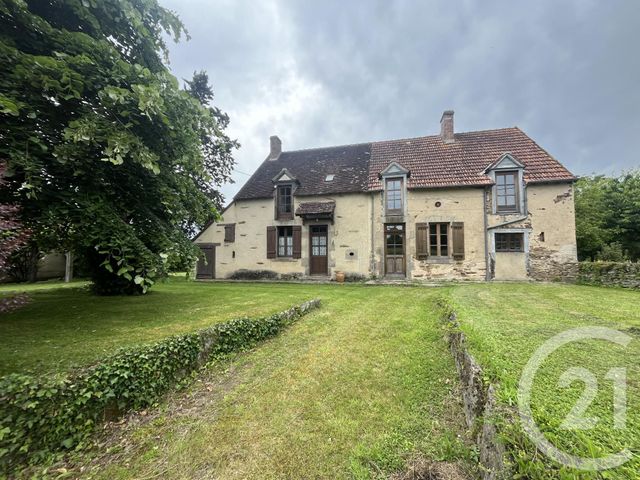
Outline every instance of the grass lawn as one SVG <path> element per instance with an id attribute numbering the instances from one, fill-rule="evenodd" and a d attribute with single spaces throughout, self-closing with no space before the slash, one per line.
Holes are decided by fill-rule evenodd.
<path id="1" fill-rule="evenodd" d="M 241 355 L 204 376 L 188 395 L 170 399 L 156 418 L 126 433 L 126 450 L 100 465 L 96 478 L 110 479 L 149 478 L 386 478 L 392 472 L 401 468 L 412 455 L 421 454 L 430 459 L 455 461 L 469 458 L 470 453 L 459 438 L 464 432 L 461 408 L 455 394 L 455 371 L 432 302 L 437 293 L 435 289 L 386 287 L 271 285 L 273 297 L 297 293 L 302 299 L 314 294 L 323 298 L 324 303 L 321 309 L 307 316 L 282 334 L 252 351 Z M 235 289 L 250 298 L 262 289 L 262 285 L 218 285 L 210 289 Z"/>
<path id="2" fill-rule="evenodd" d="M 601 476 L 595 474 L 584 474 L 578 478 L 605 478 L 637 479 L 640 468 L 640 314 L 640 292 L 627 290 L 580 286 L 528 284 L 484 284 L 452 288 L 450 293 L 463 330 L 467 333 L 471 350 L 490 376 L 501 384 L 498 393 L 504 404 L 516 405 L 519 378 L 526 363 L 537 348 L 554 335 L 570 328 L 593 326 L 609 327 L 629 334 L 633 339 L 626 348 L 601 340 L 587 340 L 565 346 L 551 355 L 542 366 L 535 378 L 532 399 L 532 410 L 538 426 L 555 445 L 570 453 L 587 457 L 599 457 L 628 448 L 636 455 L 632 461 Z M 557 385 L 560 377 L 569 367 L 585 367 L 596 376 L 599 389 L 583 415 L 587 417 L 596 417 L 600 420 L 592 430 L 568 430 L 560 425 L 583 393 L 584 383 L 575 380 L 568 389 Z M 611 367 L 627 367 L 627 428 L 615 428 L 613 418 L 613 382 L 605 376 Z M 537 455 L 538 461 L 532 462 L 533 450 L 529 446 L 524 447 L 518 469 L 529 478 L 577 478 L 575 470 L 555 470 L 550 463 L 541 461 L 544 457 Z"/>
<path id="3" fill-rule="evenodd" d="M 27 290 L 33 301 L 23 309 L 0 317 L 0 375 L 15 372 L 31 373 L 56 372 L 90 363 L 121 347 L 153 342 L 171 335 L 190 331 L 233 318 L 271 314 L 314 297 L 313 288 L 287 285 L 256 284 L 248 288 L 243 284 L 209 284 L 172 278 L 166 282 L 155 286 L 148 295 L 136 297 L 96 297 L 90 294 L 84 283 L 68 284 L 45 282 L 29 285 L 4 285 L 0 291 L 0 295 L 12 290 Z M 55 289 L 56 285 L 65 287 Z"/>

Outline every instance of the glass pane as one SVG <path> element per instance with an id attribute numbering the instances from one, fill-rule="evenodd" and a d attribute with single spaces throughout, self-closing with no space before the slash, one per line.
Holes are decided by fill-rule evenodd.
<path id="1" fill-rule="evenodd" d="M 323 247 L 319 247 L 319 255 L 324 256 L 328 255 L 327 254 L 327 250 L 326 247 L 322 246 Z"/>

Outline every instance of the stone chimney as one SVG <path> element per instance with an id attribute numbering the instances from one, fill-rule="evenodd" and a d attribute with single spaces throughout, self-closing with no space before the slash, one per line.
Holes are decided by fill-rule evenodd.
<path id="1" fill-rule="evenodd" d="M 454 110 L 447 110 L 443 112 L 440 123 L 441 125 L 441 137 L 444 143 L 452 143 L 455 141 L 454 136 L 454 119 L 453 121 L 454 114 Z"/>
<path id="2" fill-rule="evenodd" d="M 269 160 L 276 160 L 280 155 L 282 151 L 282 143 L 279 137 L 277 136 L 271 136 L 270 139 L 270 151 Z"/>

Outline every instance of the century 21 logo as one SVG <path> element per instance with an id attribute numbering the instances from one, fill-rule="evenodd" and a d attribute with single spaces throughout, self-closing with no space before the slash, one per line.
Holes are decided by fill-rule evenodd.
<path id="1" fill-rule="evenodd" d="M 601 458 L 585 458 L 569 454 L 560 450 L 547 440 L 534 421 L 531 409 L 531 392 L 535 375 L 542 364 L 551 354 L 563 346 L 573 342 L 592 339 L 605 340 L 624 347 L 631 341 L 632 337 L 620 331 L 603 327 L 584 327 L 565 331 L 555 336 L 543 344 L 532 356 L 525 367 L 519 383 L 518 394 L 518 403 L 520 418 L 524 430 L 540 451 L 563 465 L 586 471 L 599 471 L 617 467 L 628 461 L 633 455 L 628 449 Z M 597 423 L 599 419 L 585 416 L 586 411 L 597 395 L 598 383 L 594 374 L 585 367 L 570 367 L 560 377 L 558 386 L 567 387 L 577 380 L 582 381 L 585 387 L 580 397 L 560 426 L 564 429 L 592 429 Z M 621 429 L 626 428 L 626 410 L 627 406 L 626 391 L 626 369 L 622 367 L 613 367 L 607 373 L 605 378 L 613 382 L 614 428 Z"/>

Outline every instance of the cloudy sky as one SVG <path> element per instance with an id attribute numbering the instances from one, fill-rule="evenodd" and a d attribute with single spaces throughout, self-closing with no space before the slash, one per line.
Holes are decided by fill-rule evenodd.
<path id="1" fill-rule="evenodd" d="M 279 134 L 285 150 L 436 134 L 443 109 L 455 109 L 455 131 L 470 131 L 518 125 L 576 174 L 616 173 L 640 166 L 637 144 L 640 127 L 640 1 L 544 0 L 529 1 L 497 0 L 386 1 L 328 0 L 319 1 L 159 0 L 165 6 L 177 12 L 191 34 L 191 40 L 172 46 L 171 67 L 178 78 L 189 78 L 194 70 L 207 70 L 216 93 L 216 103 L 231 116 L 230 135 L 241 141 L 235 183 L 222 188 L 229 200 L 268 153 L 268 135 Z"/>

